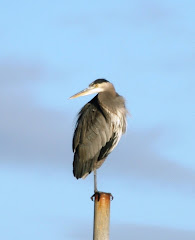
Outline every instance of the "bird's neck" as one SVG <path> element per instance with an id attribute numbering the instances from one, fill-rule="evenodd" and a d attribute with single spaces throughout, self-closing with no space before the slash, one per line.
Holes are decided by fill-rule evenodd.
<path id="1" fill-rule="evenodd" d="M 114 86 L 113 89 L 110 89 L 109 87 L 109 91 L 100 92 L 98 95 L 98 99 L 101 104 L 101 106 L 107 109 L 112 112 L 115 112 L 114 105 L 115 107 L 115 101 L 117 94 L 115 91 Z"/>
<path id="2" fill-rule="evenodd" d="M 99 93 L 100 96 L 102 97 L 106 96 L 114 98 L 112 97 L 116 97 L 116 93 L 117 94 L 113 85 L 112 84 L 108 84 L 110 85 L 106 88 L 105 89 L 104 91 Z"/>

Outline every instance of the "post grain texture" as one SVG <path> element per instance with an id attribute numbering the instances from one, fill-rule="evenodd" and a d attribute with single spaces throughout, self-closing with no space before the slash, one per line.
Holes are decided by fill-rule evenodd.
<path id="1" fill-rule="evenodd" d="M 93 236 L 93 240 L 109 240 L 109 235 L 110 217 L 110 203 L 112 195 L 109 193 L 100 192 L 94 194 L 94 221 Z"/>

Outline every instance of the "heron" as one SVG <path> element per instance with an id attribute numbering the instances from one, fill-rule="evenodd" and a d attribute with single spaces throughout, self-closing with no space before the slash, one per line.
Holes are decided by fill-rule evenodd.
<path id="1" fill-rule="evenodd" d="M 125 104 L 125 99 L 116 92 L 113 84 L 105 79 L 97 79 L 91 83 L 88 88 L 85 89 L 70 97 L 71 99 L 91 94 L 98 93 L 94 98 L 90 101 L 80 110 L 76 124 L 73 139 L 72 146 L 74 154 L 73 167 L 73 174 L 77 179 L 84 178 L 93 171 L 94 173 L 94 193 L 98 192 L 97 187 L 97 177 L 96 170 L 102 165 L 106 158 L 112 151 L 118 143 L 122 135 L 126 130 L 126 120 L 127 110 Z"/>

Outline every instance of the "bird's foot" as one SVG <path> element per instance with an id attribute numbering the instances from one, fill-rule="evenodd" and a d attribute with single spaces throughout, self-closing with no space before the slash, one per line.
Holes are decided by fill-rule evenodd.
<path id="1" fill-rule="evenodd" d="M 98 198 L 98 202 L 100 200 L 101 192 L 100 192 L 96 190 L 95 192 L 94 190 L 94 193 L 91 197 L 92 202 L 93 201 L 97 193 Z"/>

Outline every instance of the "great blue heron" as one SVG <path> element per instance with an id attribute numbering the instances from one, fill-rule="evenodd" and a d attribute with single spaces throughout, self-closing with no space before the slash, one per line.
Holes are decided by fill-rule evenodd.
<path id="1" fill-rule="evenodd" d="M 73 174 L 77 179 L 84 178 L 94 170 L 94 192 L 97 192 L 96 169 L 100 167 L 106 158 L 117 145 L 122 135 L 126 130 L 126 117 L 127 111 L 125 106 L 125 102 L 124 98 L 117 93 L 112 83 L 104 79 L 97 79 L 89 85 L 89 87 L 78 93 L 69 98 L 71 99 L 95 93 L 99 93 L 81 109 L 78 115 L 78 119 L 76 125 L 73 138 L 73 150 L 74 154 L 73 169 Z"/>

